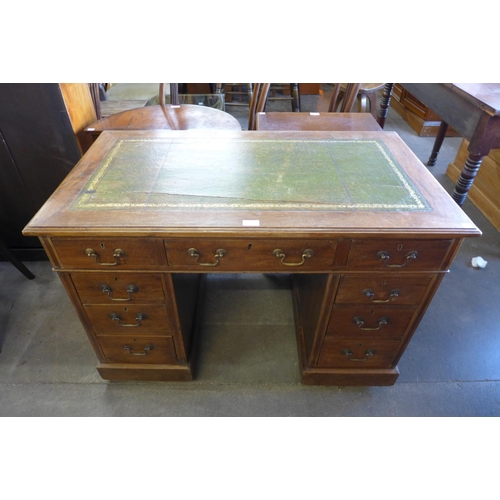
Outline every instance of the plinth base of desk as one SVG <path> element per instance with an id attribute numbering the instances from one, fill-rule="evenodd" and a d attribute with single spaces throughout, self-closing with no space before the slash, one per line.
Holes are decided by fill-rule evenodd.
<path id="1" fill-rule="evenodd" d="M 399 375 L 399 371 L 397 367 L 393 369 L 323 369 L 307 368 L 302 371 L 302 384 L 307 385 L 318 385 L 349 386 L 393 386 Z"/>
<path id="2" fill-rule="evenodd" d="M 156 365 L 136 364 L 132 365 L 128 364 L 109 364 L 103 363 L 96 368 L 103 379 L 117 381 L 193 381 L 193 375 L 190 366 L 186 365 L 166 365 L 160 364 Z"/>

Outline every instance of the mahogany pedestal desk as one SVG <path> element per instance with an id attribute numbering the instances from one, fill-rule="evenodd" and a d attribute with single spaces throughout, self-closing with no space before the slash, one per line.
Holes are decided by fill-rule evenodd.
<path id="1" fill-rule="evenodd" d="M 396 365 L 465 237 L 478 236 L 480 232 L 394 132 L 110 131 L 103 133 L 26 228 L 25 234 L 39 236 L 73 303 L 99 361 L 98 370 L 103 378 L 113 380 L 193 380 L 193 354 L 205 273 L 291 273 L 299 360 L 303 384 L 344 385 L 392 385 L 400 374 Z"/>

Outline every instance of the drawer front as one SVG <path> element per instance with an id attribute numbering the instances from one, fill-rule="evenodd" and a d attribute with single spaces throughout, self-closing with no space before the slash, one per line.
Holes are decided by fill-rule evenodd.
<path id="1" fill-rule="evenodd" d="M 179 240 L 166 240 L 165 244 L 169 266 L 201 271 L 219 270 L 226 271 L 252 270 L 256 271 L 293 272 L 320 270 L 330 270 L 334 262 L 336 242 L 332 240 L 279 240 L 199 239 L 186 239 Z"/>
<path id="2" fill-rule="evenodd" d="M 343 339 L 338 340 L 326 336 L 321 352 L 318 363 L 318 367 L 339 368 L 376 368 L 383 369 L 390 368 L 401 344 L 397 341 L 363 340 L 361 342 Z"/>
<path id="3" fill-rule="evenodd" d="M 111 268 L 128 269 L 153 267 L 159 264 L 159 257 L 156 250 L 155 240 L 140 238 L 53 238 L 52 241 L 57 252 L 61 266 L 65 268 L 109 270 Z"/>
<path id="4" fill-rule="evenodd" d="M 104 336 L 98 337 L 98 341 L 106 358 L 109 363 L 174 364 L 178 364 L 174 343 L 172 337 L 138 336 L 123 335 L 125 336 Z"/>
<path id="5" fill-rule="evenodd" d="M 339 338 L 366 339 L 379 339 L 390 340 L 388 339 L 400 340 L 406 332 L 415 313 L 416 308 L 412 306 L 386 306 L 368 307 L 364 305 L 335 305 L 333 309 L 327 331 L 327 335 Z"/>
<path id="6" fill-rule="evenodd" d="M 145 303 L 160 302 L 164 301 L 164 295 L 161 276 L 160 274 L 133 273 L 73 273 L 71 276 L 81 301 L 84 304 L 102 304 Z"/>
<path id="7" fill-rule="evenodd" d="M 83 306 L 92 325 L 94 332 L 98 335 L 123 335 L 129 332 L 133 335 L 171 335 L 174 331 L 170 315 L 165 306 L 143 305 L 129 304 L 131 305 L 91 305 Z"/>
<path id="8" fill-rule="evenodd" d="M 380 304 L 409 305 L 414 304 L 418 304 L 422 301 L 432 280 L 432 276 L 428 275 L 421 276 L 415 275 L 401 275 L 397 276 L 383 275 L 378 276 L 373 274 L 364 276 L 342 275 L 336 298 L 336 303 Z"/>
<path id="9" fill-rule="evenodd" d="M 453 240 L 354 240 L 348 257 L 347 268 L 356 270 L 389 271 L 414 271 L 439 270 L 443 268 L 445 258 Z"/>

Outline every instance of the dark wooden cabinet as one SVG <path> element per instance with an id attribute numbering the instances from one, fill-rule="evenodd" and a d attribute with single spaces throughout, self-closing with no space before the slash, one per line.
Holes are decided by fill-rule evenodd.
<path id="1" fill-rule="evenodd" d="M 79 160 L 84 150 L 78 136 L 79 108 L 86 108 L 92 117 L 91 104 L 86 100 L 87 94 L 83 93 L 83 98 L 76 96 L 74 103 L 68 100 L 68 91 L 79 89 L 88 90 L 87 84 L 29 83 L 2 83 L 0 87 L 0 236 L 6 245 L 20 258 L 28 260 L 44 259 L 45 255 L 37 238 L 22 236 L 22 229 L 58 186 Z"/>

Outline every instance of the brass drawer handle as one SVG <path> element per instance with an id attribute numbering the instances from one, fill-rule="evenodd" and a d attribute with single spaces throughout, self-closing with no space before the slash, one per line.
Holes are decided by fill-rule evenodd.
<path id="1" fill-rule="evenodd" d="M 106 284 L 102 284 L 101 287 L 102 292 L 107 293 L 109 299 L 113 301 L 130 301 L 132 298 L 132 294 L 138 292 L 138 288 L 137 286 L 133 284 L 129 284 L 126 289 L 127 295 L 128 293 L 128 298 L 115 298 L 111 297 L 112 289 L 110 286 Z"/>
<path id="2" fill-rule="evenodd" d="M 353 318 L 353 322 L 356 323 L 359 328 L 360 329 L 366 331 L 375 331 L 381 329 L 381 327 L 385 325 L 389 322 L 389 318 L 387 317 L 383 317 L 378 320 L 378 327 L 363 327 L 364 323 L 364 320 L 359 316 Z"/>
<path id="3" fill-rule="evenodd" d="M 195 248 L 192 248 L 188 249 L 188 255 L 196 258 L 196 263 L 201 266 L 213 267 L 218 265 L 219 264 L 219 260 L 218 259 L 225 257 L 226 253 L 227 253 L 224 249 L 220 249 L 216 250 L 215 256 L 215 263 L 204 263 L 198 262 L 200 255 L 199 251 Z"/>
<path id="4" fill-rule="evenodd" d="M 342 349 L 342 354 L 349 357 L 348 361 L 357 362 L 362 362 L 367 360 L 371 357 L 375 355 L 375 350 L 367 350 L 365 353 L 365 358 L 352 358 L 353 352 L 352 354 L 352 350 L 348 349 Z"/>
<path id="5" fill-rule="evenodd" d="M 133 352 L 133 350 L 132 346 L 128 345 L 125 345 L 123 346 L 124 350 L 130 351 L 129 352 L 130 354 L 136 356 L 143 356 L 147 355 L 148 351 L 153 350 L 154 348 L 154 346 L 150 344 L 148 344 L 144 347 L 143 352 Z"/>
<path id="6" fill-rule="evenodd" d="M 290 263 L 284 262 L 285 257 L 286 259 L 286 254 L 280 249 L 275 249 L 272 253 L 274 257 L 280 258 L 283 265 L 290 266 L 300 266 L 304 264 L 306 259 L 310 258 L 313 256 L 313 252 L 314 253 L 312 249 L 306 249 L 302 254 L 302 258 L 301 262 L 295 263 Z"/>
<path id="7" fill-rule="evenodd" d="M 405 266 L 410 260 L 415 259 L 416 259 L 418 255 L 418 251 L 412 251 L 406 254 L 404 263 L 402 264 L 389 264 L 389 261 L 390 257 L 387 251 L 379 251 L 377 254 L 377 258 L 382 259 L 380 260 L 385 260 L 385 266 L 391 268 L 401 268 Z"/>
<path id="8" fill-rule="evenodd" d="M 85 251 L 88 257 L 93 258 L 94 258 L 96 263 L 102 266 L 115 266 L 120 263 L 118 259 L 122 258 L 125 254 L 125 252 L 121 249 L 115 249 L 113 255 L 113 256 L 115 260 L 114 262 L 100 262 L 99 260 L 99 256 L 96 251 L 91 248 L 87 248 Z"/>
<path id="9" fill-rule="evenodd" d="M 390 293 L 389 299 L 384 300 L 380 299 L 374 299 L 375 294 L 374 294 L 373 290 L 369 289 L 365 289 L 363 292 L 363 295 L 370 298 L 371 303 L 385 303 L 390 302 L 392 298 L 399 297 L 400 293 L 400 291 L 396 289 L 392 290 Z"/>
<path id="10" fill-rule="evenodd" d="M 115 313 L 111 313 L 111 319 L 118 322 L 119 326 L 126 327 L 137 327 L 141 325 L 141 321 L 145 319 L 146 319 L 146 315 L 143 313 L 137 313 L 136 318 L 137 323 L 121 323 L 121 319 L 119 315 Z"/>

